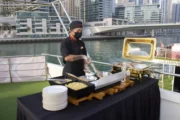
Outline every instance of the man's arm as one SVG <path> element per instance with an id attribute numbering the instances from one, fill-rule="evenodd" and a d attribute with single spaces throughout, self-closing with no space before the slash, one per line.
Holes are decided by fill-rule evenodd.
<path id="1" fill-rule="evenodd" d="M 60 47 L 61 53 L 62 57 L 63 55 L 63 60 L 66 62 L 72 62 L 78 60 L 83 59 L 83 56 L 81 55 L 73 55 L 71 51 L 72 50 L 68 48 L 68 44 L 65 39 L 63 42 L 62 40 L 61 49 Z"/>
<path id="2" fill-rule="evenodd" d="M 84 55 L 69 55 L 65 57 L 64 60 L 68 62 L 71 62 L 76 61 L 82 59 L 86 58 L 85 57 Z"/>
<path id="3" fill-rule="evenodd" d="M 63 41 L 61 45 L 61 53 L 65 62 L 71 62 L 76 61 L 82 59 L 84 59 L 85 62 L 88 63 L 90 62 L 89 58 L 85 55 L 73 55 L 70 49 L 69 49 L 67 44 L 66 41 Z"/>

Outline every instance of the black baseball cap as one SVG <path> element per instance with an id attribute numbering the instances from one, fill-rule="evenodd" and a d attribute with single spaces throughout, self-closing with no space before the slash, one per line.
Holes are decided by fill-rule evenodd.
<path id="1" fill-rule="evenodd" d="M 70 23 L 70 30 L 72 30 L 76 28 L 82 28 L 82 22 L 80 21 L 74 21 Z"/>

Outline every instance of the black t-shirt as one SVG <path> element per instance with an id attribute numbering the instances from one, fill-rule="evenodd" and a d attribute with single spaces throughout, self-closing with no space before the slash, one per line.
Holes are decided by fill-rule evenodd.
<path id="1" fill-rule="evenodd" d="M 81 76 L 85 74 L 84 71 L 84 60 L 82 59 L 83 60 L 79 60 L 72 62 L 66 62 L 64 59 L 66 56 L 71 55 L 87 55 L 87 54 L 84 42 L 80 40 L 73 40 L 73 39 L 69 37 L 67 38 L 66 39 L 62 41 L 61 46 L 61 54 L 63 57 L 63 60 L 65 65 L 63 71 L 63 75 L 67 74 L 65 73 L 70 73 L 75 75 L 77 76 Z"/>

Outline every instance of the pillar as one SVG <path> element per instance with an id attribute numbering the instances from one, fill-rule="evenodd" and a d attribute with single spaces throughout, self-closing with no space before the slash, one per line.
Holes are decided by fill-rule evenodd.
<path id="1" fill-rule="evenodd" d="M 155 33 L 154 29 L 152 29 L 151 32 L 151 36 L 154 37 Z"/>

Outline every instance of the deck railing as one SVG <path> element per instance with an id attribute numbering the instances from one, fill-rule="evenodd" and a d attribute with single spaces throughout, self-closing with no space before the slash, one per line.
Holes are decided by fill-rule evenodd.
<path id="1" fill-rule="evenodd" d="M 171 84 L 171 90 L 173 90 L 173 84 L 172 86 L 174 78 L 175 77 L 180 77 L 180 74 L 175 74 L 174 72 L 175 66 L 169 65 L 170 64 L 165 64 L 157 62 L 158 63 L 154 63 L 154 65 L 151 63 L 150 63 L 152 68 L 151 69 L 153 75 L 152 75 L 153 77 L 155 73 L 157 77 L 158 75 L 157 79 L 159 79 L 159 83 L 161 88 L 164 88 L 165 84 L 164 86 L 164 79 L 169 79 L 170 82 L 167 84 Z M 58 64 L 63 67 L 62 56 L 49 54 L 43 53 L 42 55 L 49 57 L 53 57 L 57 59 L 58 61 L 57 65 Z M 92 61 L 93 63 L 100 64 L 102 66 L 111 66 L 112 68 L 113 64 L 109 63 L 96 61 Z M 160 69 L 157 67 L 160 66 Z M 156 69 L 157 68 L 159 69 Z"/>

